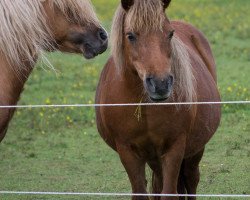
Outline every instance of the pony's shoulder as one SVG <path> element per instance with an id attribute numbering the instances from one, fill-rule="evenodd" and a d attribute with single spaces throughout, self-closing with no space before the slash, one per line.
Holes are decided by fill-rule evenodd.
<path id="1" fill-rule="evenodd" d="M 112 56 L 110 56 L 107 61 L 105 65 L 106 67 L 106 65 L 111 66 L 109 65 L 115 66 L 114 57 Z"/>
<path id="2" fill-rule="evenodd" d="M 106 74 L 109 70 L 109 69 L 114 68 L 112 69 L 116 69 L 115 62 L 113 56 L 110 56 L 105 64 L 103 69 L 102 72 Z"/>

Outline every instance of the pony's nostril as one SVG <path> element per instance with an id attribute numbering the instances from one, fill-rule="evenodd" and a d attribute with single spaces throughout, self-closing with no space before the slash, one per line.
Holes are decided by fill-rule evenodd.
<path id="1" fill-rule="evenodd" d="M 172 86 L 174 81 L 174 78 L 171 74 L 168 78 L 167 83 L 169 86 Z"/>
<path id="2" fill-rule="evenodd" d="M 146 82 L 148 86 L 149 84 L 150 86 L 154 85 L 152 78 L 146 78 Z"/>
<path id="3" fill-rule="evenodd" d="M 108 38 L 108 36 L 105 30 L 101 29 L 98 34 L 99 38 L 103 41 L 105 42 Z"/>
<path id="4" fill-rule="evenodd" d="M 156 89 L 156 85 L 153 78 L 146 78 L 146 82 L 147 86 L 151 92 L 155 93 Z"/>

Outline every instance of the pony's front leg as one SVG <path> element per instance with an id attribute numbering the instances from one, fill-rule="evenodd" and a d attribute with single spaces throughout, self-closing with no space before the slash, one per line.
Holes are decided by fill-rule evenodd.
<path id="1" fill-rule="evenodd" d="M 152 177 L 152 193 L 155 194 L 160 194 L 162 192 L 163 184 L 162 171 L 162 167 L 160 162 L 157 158 L 157 160 L 153 160 L 149 161 L 148 162 L 149 167 L 151 168 L 153 172 Z M 160 200 L 161 197 L 159 196 L 160 197 L 156 196 L 158 197 L 153 197 L 152 200 Z"/>
<path id="2" fill-rule="evenodd" d="M 132 192 L 135 194 L 147 194 L 146 187 L 145 168 L 145 166 L 146 162 L 142 159 L 133 151 L 129 145 L 119 144 L 117 144 L 117 151 L 119 154 L 122 163 L 125 168 L 131 183 L 132 188 Z M 134 196 L 133 195 L 132 200 L 148 200 L 148 197 L 142 196 Z"/>
<path id="3" fill-rule="evenodd" d="M 188 194 L 196 194 L 197 188 L 200 178 L 199 168 L 199 164 L 203 155 L 204 151 L 204 149 L 202 149 L 202 150 L 192 157 L 184 160 L 184 167 L 185 185 Z M 191 200 L 195 200 L 198 198 L 194 197 L 189 197 L 186 199 Z"/>
<path id="4" fill-rule="evenodd" d="M 186 139 L 185 135 L 180 135 L 175 142 L 171 144 L 164 155 L 163 154 L 162 159 L 163 187 L 162 194 L 177 194 L 177 191 L 178 179 L 181 167 L 182 162 L 184 157 L 185 149 Z M 176 197 L 162 197 L 161 200 L 179 200 L 179 197 L 175 196 Z"/>

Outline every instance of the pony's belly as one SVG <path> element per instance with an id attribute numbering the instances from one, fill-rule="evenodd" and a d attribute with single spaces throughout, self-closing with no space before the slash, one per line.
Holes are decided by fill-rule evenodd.
<path id="1" fill-rule="evenodd" d="M 218 127 L 219 127 L 221 114 L 220 107 L 220 105 L 210 105 L 204 106 L 203 104 L 198 111 L 197 116 L 192 130 L 189 135 L 188 138 L 186 146 L 186 153 L 185 157 L 189 157 L 194 155 L 203 149 L 215 133 Z"/>
<path id="2" fill-rule="evenodd" d="M 144 157 L 152 158 L 156 153 L 160 156 L 165 153 L 164 150 L 172 146 L 176 140 L 180 139 L 182 134 L 186 135 L 186 145 L 184 158 L 192 157 L 202 150 L 212 137 L 216 131 L 219 125 L 220 121 L 220 113 L 219 109 L 209 113 L 200 113 L 200 118 L 196 121 L 192 131 L 190 133 L 190 122 L 186 116 L 184 120 L 176 118 L 171 119 L 170 115 L 161 115 L 161 120 L 149 117 L 145 120 L 141 119 L 141 121 L 136 124 L 130 121 L 128 123 L 124 123 L 124 127 L 129 127 L 130 132 L 120 130 L 121 132 L 121 137 L 126 139 L 126 142 L 135 146 L 143 152 L 147 152 L 147 156 Z M 182 117 L 186 114 L 182 113 Z M 210 117 L 207 116 L 210 115 Z"/>

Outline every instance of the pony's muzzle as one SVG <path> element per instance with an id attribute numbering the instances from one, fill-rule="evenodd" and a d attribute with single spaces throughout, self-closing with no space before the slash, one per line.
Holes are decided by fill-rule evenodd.
<path id="1" fill-rule="evenodd" d="M 80 49 L 86 59 L 90 59 L 95 57 L 100 54 L 101 54 L 107 50 L 108 44 L 108 36 L 106 31 L 102 28 L 99 28 L 94 31 L 89 31 L 88 31 L 84 33 L 80 32 L 74 32 L 70 34 L 69 40 Z"/>
<path id="2" fill-rule="evenodd" d="M 174 77 L 171 75 L 170 75 L 166 77 L 168 78 L 161 78 L 151 77 L 147 77 L 145 80 L 145 87 L 148 94 L 151 100 L 156 101 L 162 101 L 167 100 L 170 96 L 171 95 L 174 81 Z"/>
<path id="3" fill-rule="evenodd" d="M 89 59 L 94 57 L 100 54 L 101 54 L 107 50 L 108 44 L 108 37 L 107 33 L 104 29 L 100 28 L 99 30 L 98 28 L 97 34 L 94 38 L 93 35 L 88 35 L 90 36 L 85 37 L 85 40 L 83 44 L 84 50 L 84 54 L 85 58 Z"/>

